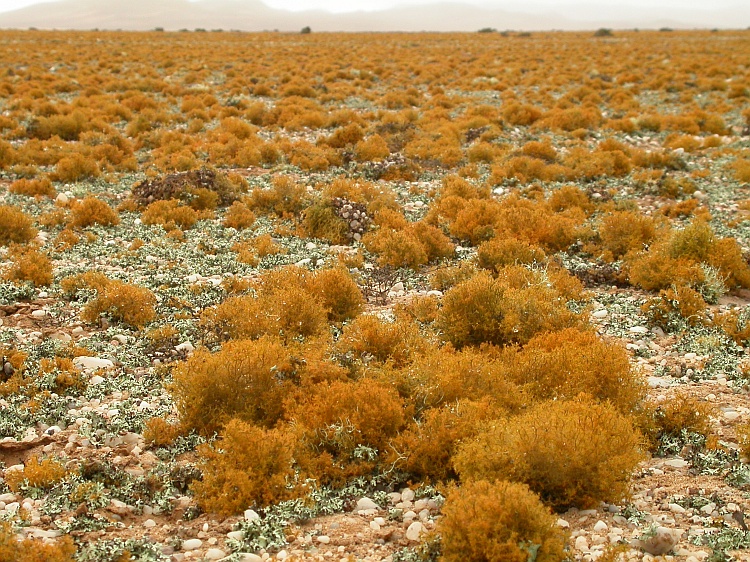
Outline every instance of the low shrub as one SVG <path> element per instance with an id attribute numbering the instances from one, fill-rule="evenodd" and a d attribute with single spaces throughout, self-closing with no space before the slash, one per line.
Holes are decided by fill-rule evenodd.
<path id="1" fill-rule="evenodd" d="M 542 264 L 546 262 L 546 254 L 542 249 L 527 242 L 513 238 L 504 238 L 496 237 L 479 245 L 477 249 L 477 264 L 482 268 L 494 273 L 507 265 Z"/>
<path id="2" fill-rule="evenodd" d="M 556 562 L 565 559 L 566 534 L 556 523 L 556 518 L 533 491 L 523 484 L 504 481 L 489 482 L 485 480 L 466 483 L 451 490 L 442 509 L 443 516 L 438 527 L 442 540 L 442 558 L 447 562 L 520 562 L 531 560 L 538 562 Z"/>
<path id="3" fill-rule="evenodd" d="M 0 560 L 18 562 L 37 562 L 41 560 L 48 562 L 75 562 L 76 548 L 70 536 L 65 536 L 54 542 L 47 542 L 30 538 L 19 539 L 14 531 L 10 522 L 2 521 L 0 525 Z"/>
<path id="4" fill-rule="evenodd" d="M 155 306 L 157 301 L 153 292 L 147 288 L 116 280 L 107 280 L 96 292 L 96 296 L 85 305 L 81 312 L 81 317 L 85 322 L 92 323 L 97 322 L 103 313 L 114 320 L 120 321 L 136 328 L 141 328 L 156 318 Z"/>
<path id="5" fill-rule="evenodd" d="M 174 398 L 182 426 L 187 430 L 194 430 L 203 435 L 209 436 L 222 429 L 232 418 L 269 428 L 273 427 L 281 418 L 284 412 L 283 401 L 295 383 L 295 367 L 291 359 L 291 353 L 278 338 L 265 336 L 257 340 L 243 340 L 228 342 L 218 351 L 213 353 L 200 348 L 187 360 L 177 365 L 173 371 L 173 383 L 168 387 Z"/>
<path id="6" fill-rule="evenodd" d="M 459 444 L 474 438 L 484 424 L 497 416 L 498 411 L 490 399 L 477 402 L 461 400 L 438 408 L 432 408 L 424 412 L 420 419 L 412 423 L 394 438 L 390 446 L 388 463 L 422 481 L 441 482 L 457 477 L 451 460 Z"/>
<path id="7" fill-rule="evenodd" d="M 335 381 L 318 384 L 305 390 L 287 415 L 294 425 L 299 428 L 301 446 L 296 457 L 302 471 L 322 483 L 343 485 L 351 477 L 370 473 L 386 454 L 388 444 L 404 427 L 407 417 L 403 403 L 396 391 L 389 386 L 366 377 L 353 382 Z"/>
<path id="8" fill-rule="evenodd" d="M 674 437 L 678 437 L 684 431 L 696 433 L 706 436 L 710 435 L 713 429 L 710 417 L 716 414 L 710 403 L 701 400 L 684 392 L 678 392 L 669 398 L 658 403 L 653 411 L 656 438 L 666 435 Z"/>
<path id="9" fill-rule="evenodd" d="M 618 211 L 607 215 L 603 218 L 598 231 L 603 249 L 609 253 L 612 259 L 619 259 L 630 251 L 640 251 L 656 237 L 656 221 L 652 218 L 633 211 Z"/>
<path id="10" fill-rule="evenodd" d="M 14 492 L 20 492 L 26 487 L 48 490 L 66 477 L 67 471 L 61 462 L 51 457 L 43 459 L 35 456 L 30 458 L 20 470 L 6 471 L 4 475 L 4 479 L 7 486 Z"/>
<path id="11" fill-rule="evenodd" d="M 189 229 L 198 221 L 199 215 L 193 208 L 182 204 L 177 199 L 171 199 L 167 200 L 159 200 L 149 204 L 143 212 L 141 217 L 143 224 L 150 225 L 162 225 L 165 231 L 170 231 L 177 227 L 183 229 Z"/>
<path id="12" fill-rule="evenodd" d="M 37 231 L 33 226 L 32 218 L 16 206 L 8 205 L 0 205 L 0 244 L 6 246 L 15 243 L 25 243 L 31 240 L 37 235 Z"/>
<path id="13" fill-rule="evenodd" d="M 240 230 L 250 227 L 254 223 L 256 218 L 254 213 L 250 210 L 246 204 L 240 201 L 235 201 L 228 210 L 223 223 L 225 227 L 233 228 Z"/>
<path id="14" fill-rule="evenodd" d="M 74 202 L 71 206 L 71 215 L 70 226 L 75 227 L 85 227 L 94 225 L 111 226 L 119 224 L 120 220 L 116 211 L 105 202 L 93 196 L 88 196 L 82 200 Z"/>
<path id="15" fill-rule="evenodd" d="M 536 400 L 570 400 L 584 392 L 600 402 L 609 402 L 624 414 L 632 414 L 645 397 L 645 389 L 640 374 L 632 369 L 627 351 L 617 342 L 603 339 L 592 331 L 582 331 L 576 328 L 570 328 L 557 332 L 544 333 L 531 338 L 523 348 L 512 350 L 503 355 L 502 362 L 508 378 L 526 390 Z"/>
<path id="16" fill-rule="evenodd" d="M 498 271 L 498 279 L 482 272 L 456 285 L 446 292 L 436 323 L 446 340 L 459 348 L 467 345 L 525 343 L 537 333 L 557 330 L 578 325 L 581 321 L 566 305 L 564 294 L 556 288 L 542 272 L 534 272 L 519 266 L 510 266 Z"/>
<path id="17" fill-rule="evenodd" d="M 32 246 L 23 246 L 15 245 L 10 248 L 8 256 L 11 262 L 10 266 L 4 273 L 4 278 L 11 281 L 18 282 L 31 282 L 35 287 L 48 286 L 52 284 L 53 280 L 53 267 L 51 262 L 46 254 L 40 250 Z"/>
<path id="18" fill-rule="evenodd" d="M 309 291 L 320 298 L 323 306 L 327 309 L 327 317 L 330 322 L 341 322 L 355 318 L 362 311 L 364 300 L 361 290 L 348 271 L 342 268 L 329 268 L 318 270 L 313 273 L 307 285 Z"/>
<path id="19" fill-rule="evenodd" d="M 204 511 L 215 513 L 225 517 L 239 514 L 251 507 L 261 508 L 293 497 L 300 492 L 292 487 L 295 478 L 294 461 L 295 438 L 293 434 L 279 429 L 265 429 L 238 419 L 230 420 L 221 432 L 218 441 L 201 445 L 198 449 L 199 461 L 198 465 L 203 474 L 202 481 L 193 481 L 191 488 L 198 504 Z"/>
<path id="20" fill-rule="evenodd" d="M 643 458 L 641 436 L 634 428 L 629 418 L 620 413 L 611 405 L 598 403 L 585 396 L 572 401 L 566 400 L 539 402 L 520 415 L 491 424 L 473 440 L 461 446 L 454 460 L 458 472 L 463 480 L 507 480 L 525 483 L 547 503 L 557 509 L 563 510 L 572 506 L 586 508 L 598 505 L 602 501 L 618 502 L 627 496 L 629 479 L 635 467 Z"/>
<path id="21" fill-rule="evenodd" d="M 57 193 L 48 177 L 41 177 L 43 178 L 31 179 L 20 179 L 13 182 L 9 188 L 10 193 L 29 196 L 33 197 L 42 196 L 51 198 L 56 197 Z"/>
<path id="22" fill-rule="evenodd" d="M 420 335 L 418 326 L 414 323 L 401 319 L 391 322 L 381 319 L 374 315 L 369 314 L 357 317 L 350 323 L 345 326 L 337 344 L 338 352 L 345 354 L 350 354 L 355 358 L 366 362 L 375 361 L 383 363 L 389 362 L 396 366 L 404 365 L 425 347 L 426 343 Z"/>
<path id="23" fill-rule="evenodd" d="M 80 153 L 73 153 L 72 155 L 61 158 L 57 163 L 54 171 L 51 175 L 52 179 L 59 182 L 68 183 L 78 182 L 83 180 L 97 178 L 102 174 L 97 161 L 90 156 L 86 156 Z"/>

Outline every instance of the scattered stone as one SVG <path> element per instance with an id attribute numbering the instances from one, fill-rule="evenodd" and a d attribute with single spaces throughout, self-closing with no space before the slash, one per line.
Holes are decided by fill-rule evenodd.
<path id="1" fill-rule="evenodd" d="M 664 527 L 657 527 L 654 531 L 652 535 L 638 540 L 638 546 L 647 553 L 656 556 L 668 553 L 677 543 L 675 535 L 671 529 Z"/>
<path id="2" fill-rule="evenodd" d="M 94 371 L 100 369 L 112 368 L 114 365 L 111 360 L 96 357 L 80 356 L 73 359 L 73 365 L 86 371 Z"/>
<path id="3" fill-rule="evenodd" d="M 206 551 L 205 558 L 209 560 L 218 560 L 222 559 L 226 557 L 226 553 L 222 549 L 216 548 L 211 548 Z"/>
<path id="4" fill-rule="evenodd" d="M 418 541 L 422 533 L 425 532 L 425 529 L 421 522 L 417 521 L 411 523 L 407 529 L 405 535 L 408 540 L 413 541 Z"/>
<path id="5" fill-rule="evenodd" d="M 355 511 L 376 510 L 380 507 L 371 499 L 367 497 L 364 497 L 357 501 Z"/>
<path id="6" fill-rule="evenodd" d="M 186 551 L 190 551 L 198 549 L 202 546 L 202 541 L 196 538 L 194 539 L 188 539 L 182 542 L 181 550 Z"/>

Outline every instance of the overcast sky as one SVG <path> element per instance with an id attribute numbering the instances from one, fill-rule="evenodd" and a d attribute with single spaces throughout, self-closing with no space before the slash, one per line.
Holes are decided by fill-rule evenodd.
<path id="1" fill-rule="evenodd" d="M 453 2 L 471 4 L 480 6 L 500 8 L 507 7 L 516 9 L 522 6 L 540 6 L 559 7 L 566 4 L 592 4 L 600 7 L 609 5 L 630 6 L 650 6 L 654 5 L 672 7 L 678 10 L 682 8 L 691 8 L 700 9 L 730 7 L 742 4 L 741 0 L 561 0 L 533 0 L 529 1 L 515 0 L 446 0 Z M 422 4 L 438 2 L 442 0 L 263 0 L 266 4 L 275 8 L 293 10 L 300 10 L 321 9 L 334 12 L 345 12 L 349 11 L 385 9 L 398 4 Z M 8 11 L 35 4 L 43 3 L 41 0 L 0 0 L 0 12 Z"/>

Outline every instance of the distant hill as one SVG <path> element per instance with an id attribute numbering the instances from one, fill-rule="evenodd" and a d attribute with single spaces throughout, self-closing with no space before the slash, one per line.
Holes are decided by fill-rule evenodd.
<path id="1" fill-rule="evenodd" d="M 381 11 L 334 14 L 323 11 L 292 12 L 270 8 L 258 0 L 133 0 L 61 0 L 32 6 L 0 14 L 0 28 L 83 29 L 106 29 L 145 30 L 162 27 L 167 30 L 188 29 L 234 29 L 250 31 L 270 30 L 297 31 L 308 25 L 314 31 L 475 31 L 482 28 L 522 30 L 624 28 L 744 28 L 750 25 L 750 2 L 738 3 L 734 8 L 674 9 L 652 5 L 629 7 L 620 5 L 588 4 L 565 5 L 551 9 L 528 3 L 509 4 L 506 9 L 486 9 L 474 6 L 447 2 L 416 6 L 406 5 Z"/>

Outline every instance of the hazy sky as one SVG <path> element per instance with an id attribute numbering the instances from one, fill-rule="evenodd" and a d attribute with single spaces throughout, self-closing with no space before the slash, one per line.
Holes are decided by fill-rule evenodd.
<path id="1" fill-rule="evenodd" d="M 654 5 L 672 7 L 676 9 L 685 8 L 705 9 L 710 8 L 717 8 L 741 5 L 741 0 L 561 0 L 447 0 L 449 1 L 496 8 L 509 7 L 516 8 L 526 5 L 537 6 L 560 7 L 566 4 L 592 4 L 600 7 L 609 5 L 630 6 L 645 6 Z M 268 5 L 278 9 L 301 10 L 320 9 L 336 12 L 385 9 L 402 3 L 415 4 L 433 3 L 441 0 L 262 0 Z M 0 12 L 13 10 L 30 5 L 41 3 L 41 0 L 0 0 Z"/>

